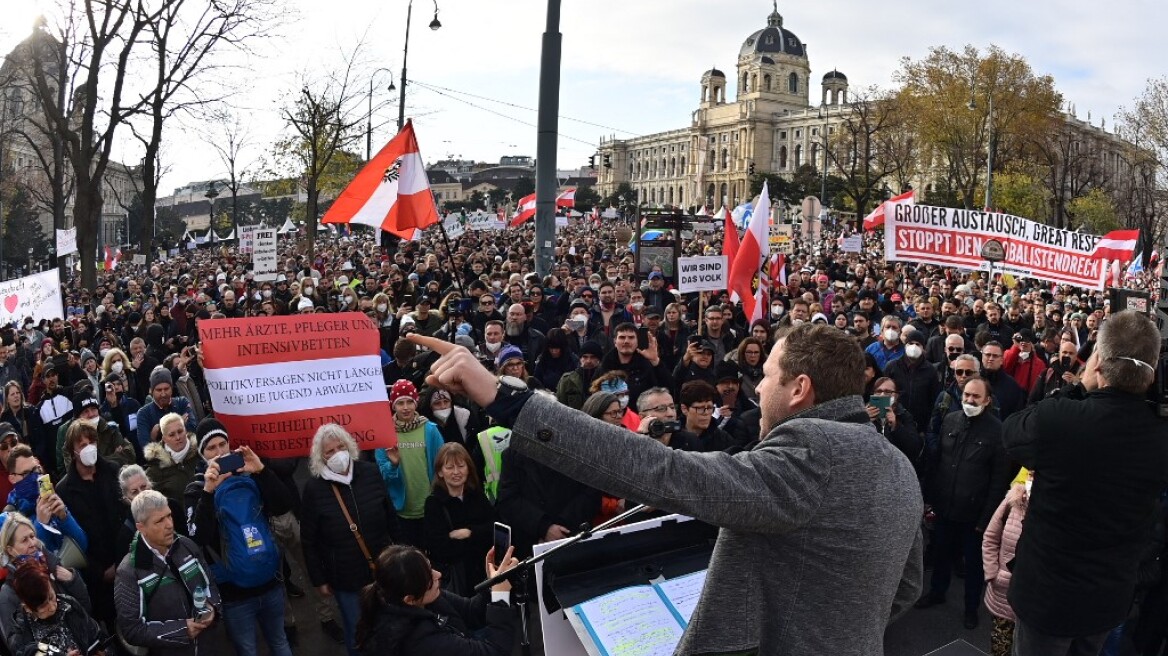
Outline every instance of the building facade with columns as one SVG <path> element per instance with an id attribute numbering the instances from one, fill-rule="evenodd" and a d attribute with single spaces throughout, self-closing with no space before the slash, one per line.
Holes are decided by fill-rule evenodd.
<path id="1" fill-rule="evenodd" d="M 785 26 L 777 5 L 767 18 L 765 26 L 749 35 L 739 50 L 734 78 L 736 89 L 734 100 L 728 100 L 728 75 L 714 67 L 701 76 L 699 104 L 688 127 L 629 139 L 602 139 L 599 148 L 600 160 L 612 165 L 599 170 L 598 191 L 602 196 L 612 194 L 621 183 L 628 183 L 637 191 L 639 201 L 650 205 L 703 206 L 715 210 L 722 205 L 732 206 L 747 200 L 751 170 L 791 175 L 802 165 L 810 163 L 822 171 L 825 136 L 834 133 L 833 121 L 838 121 L 848 104 L 848 81 L 844 74 L 833 70 L 817 81 L 813 79 L 806 43 Z M 821 104 L 813 107 L 810 101 L 815 86 Z"/>

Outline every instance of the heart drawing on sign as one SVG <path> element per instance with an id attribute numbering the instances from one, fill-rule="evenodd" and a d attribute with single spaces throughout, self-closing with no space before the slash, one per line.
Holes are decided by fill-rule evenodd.
<path id="1" fill-rule="evenodd" d="M 4 306 L 6 310 L 10 313 L 14 312 L 17 307 L 19 302 L 19 298 L 15 293 L 4 298 Z"/>

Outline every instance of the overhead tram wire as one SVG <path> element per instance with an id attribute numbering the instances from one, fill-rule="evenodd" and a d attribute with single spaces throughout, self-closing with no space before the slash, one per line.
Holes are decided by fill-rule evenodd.
<path id="1" fill-rule="evenodd" d="M 537 109 L 528 107 L 507 101 L 496 99 L 446 87 L 416 81 L 414 82 L 436 93 L 446 92 L 450 94 L 456 94 L 490 102 L 526 111 L 537 112 Z M 635 132 L 568 116 L 560 115 L 559 118 L 589 126 L 626 134 L 634 138 L 644 136 Z"/>
<path id="2" fill-rule="evenodd" d="M 539 127 L 535 124 L 474 103 L 436 89 L 432 88 L 427 85 L 413 81 L 412 83 L 429 91 L 480 110 L 520 124 L 534 128 Z M 577 142 L 592 147 L 596 146 L 595 142 L 582 139 L 561 133 L 557 133 L 561 138 Z"/>

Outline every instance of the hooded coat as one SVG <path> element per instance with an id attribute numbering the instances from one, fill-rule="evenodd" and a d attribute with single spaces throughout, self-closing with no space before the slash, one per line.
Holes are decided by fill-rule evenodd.
<path id="1" fill-rule="evenodd" d="M 1012 573 L 1009 566 L 1015 555 L 1016 547 L 1022 531 L 1029 499 L 1024 483 L 1014 485 L 998 507 L 983 534 L 982 550 L 984 574 L 987 584 L 984 600 L 987 608 L 994 616 L 1012 621 L 1016 618 L 1007 598 Z"/>

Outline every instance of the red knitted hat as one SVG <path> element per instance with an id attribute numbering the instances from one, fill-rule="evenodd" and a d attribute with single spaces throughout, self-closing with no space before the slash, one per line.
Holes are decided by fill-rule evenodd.
<path id="1" fill-rule="evenodd" d="M 400 398 L 407 397 L 417 403 L 419 397 L 416 388 L 413 383 L 405 379 L 400 379 L 393 384 L 390 391 L 389 398 L 391 406 Z"/>

